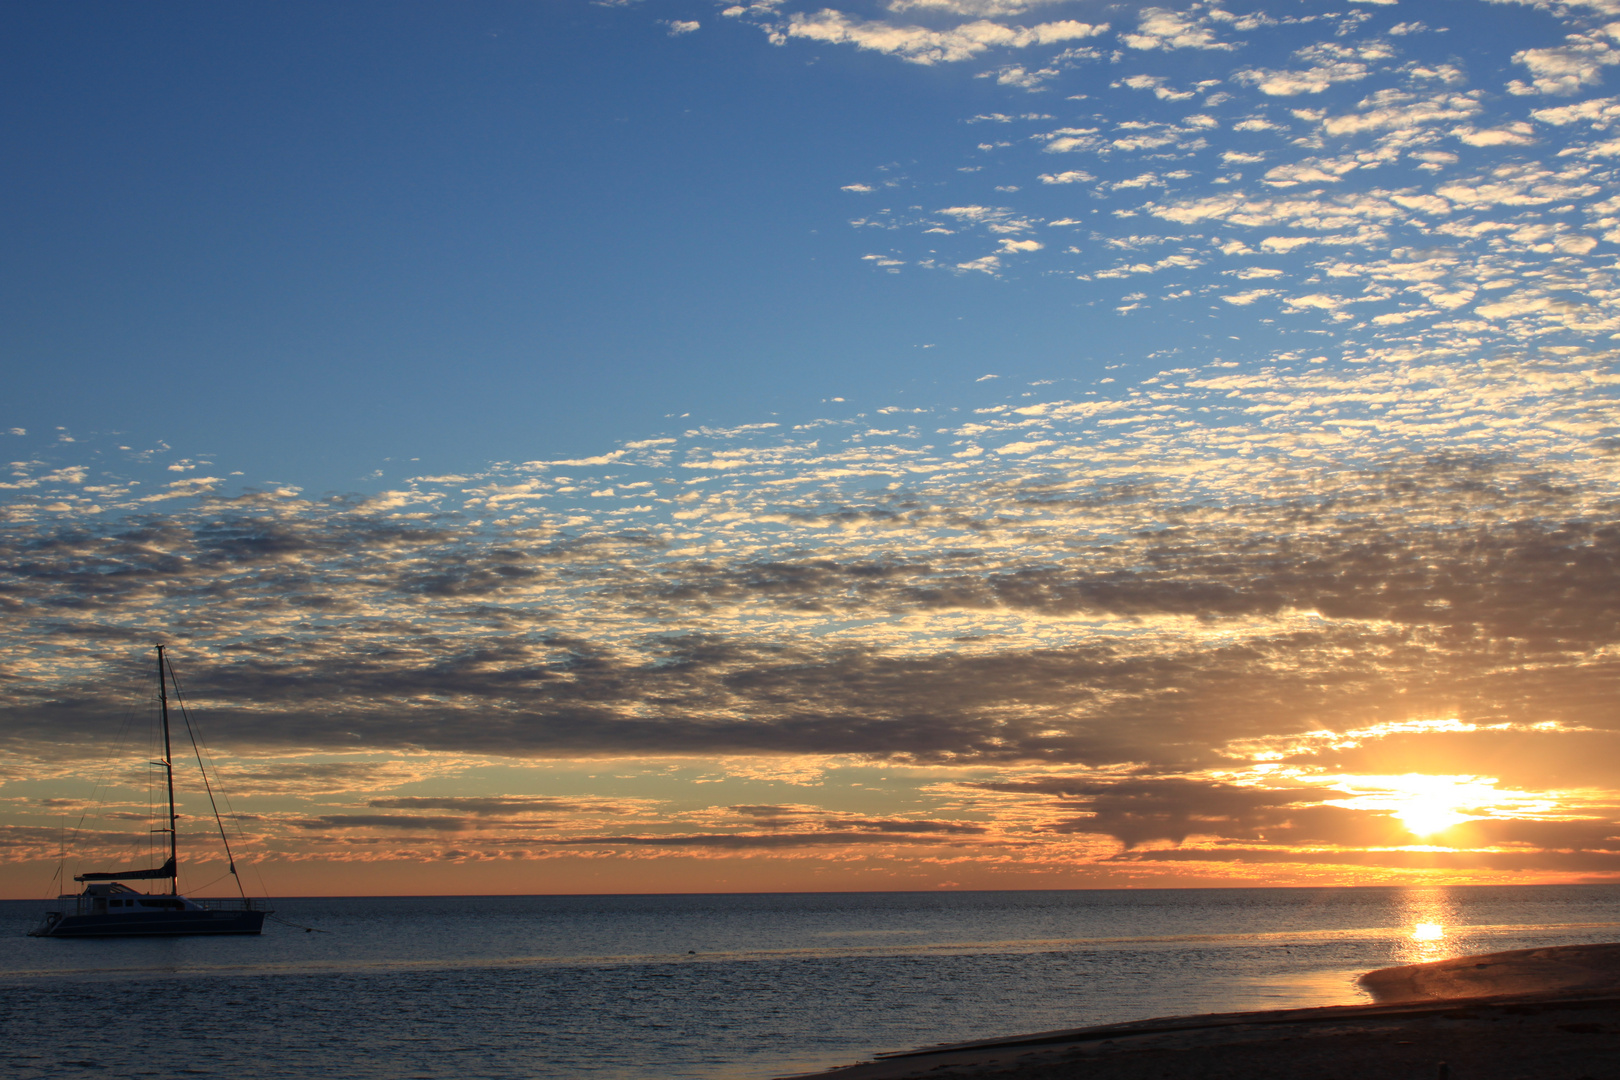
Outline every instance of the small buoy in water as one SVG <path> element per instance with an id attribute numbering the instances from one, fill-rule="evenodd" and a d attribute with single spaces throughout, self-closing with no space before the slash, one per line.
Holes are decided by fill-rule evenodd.
<path id="1" fill-rule="evenodd" d="M 689 955 L 695 955 L 695 950 L 689 950 Z"/>

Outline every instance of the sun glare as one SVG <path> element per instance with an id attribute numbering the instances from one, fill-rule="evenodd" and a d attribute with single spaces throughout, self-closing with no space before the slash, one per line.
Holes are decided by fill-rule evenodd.
<path id="1" fill-rule="evenodd" d="M 1351 775 L 1335 777 L 1331 781 L 1337 786 L 1356 793 L 1354 798 L 1334 803 L 1349 808 L 1380 812 L 1400 822 L 1410 833 L 1419 838 L 1427 838 L 1465 822 L 1500 813 L 1503 802 L 1524 802 L 1497 790 L 1495 778 L 1460 775 L 1433 775 L 1411 773 L 1402 775 Z"/>
<path id="2" fill-rule="evenodd" d="M 1421 942 L 1442 940 L 1444 936 L 1443 926 L 1437 923 L 1424 922 L 1417 924 L 1414 928 L 1412 935 L 1413 940 Z"/>
<path id="3" fill-rule="evenodd" d="M 1467 815 L 1458 812 L 1454 804 L 1448 800 L 1434 795 L 1418 795 L 1405 802 L 1394 814 L 1411 832 L 1420 837 L 1425 837 L 1442 831 L 1469 819 Z"/>

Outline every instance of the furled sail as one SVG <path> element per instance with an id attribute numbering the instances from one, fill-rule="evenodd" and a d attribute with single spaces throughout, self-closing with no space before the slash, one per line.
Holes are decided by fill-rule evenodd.
<path id="1" fill-rule="evenodd" d="M 74 880 L 79 882 L 102 881 L 133 880 L 165 879 L 174 877 L 176 872 L 175 860 L 171 857 L 163 866 L 151 869 L 101 873 L 87 873 L 75 876 Z"/>

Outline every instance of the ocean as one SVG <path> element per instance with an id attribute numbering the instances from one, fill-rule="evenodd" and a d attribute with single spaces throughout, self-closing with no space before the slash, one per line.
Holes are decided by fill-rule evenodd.
<path id="1" fill-rule="evenodd" d="M 1471 953 L 1620 939 L 1620 885 L 1561 886 L 687 895 L 283 899 L 262 937 L 147 940 L 56 940 L 25 937 L 46 905 L 37 901 L 0 901 L 0 1075 L 10 1078 L 217 1077 L 239 1080 L 492 1080 L 579 1077 L 607 1080 L 762 1080 L 849 1063 L 883 1050 L 1167 1015 L 1364 1001 L 1353 977 L 1372 968 Z"/>

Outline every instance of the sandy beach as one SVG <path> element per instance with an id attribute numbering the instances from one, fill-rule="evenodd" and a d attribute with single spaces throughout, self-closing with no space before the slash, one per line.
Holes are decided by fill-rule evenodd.
<path id="1" fill-rule="evenodd" d="M 1160 1080 L 1164 1078 L 1263 1080 L 1397 1078 L 1432 1080 L 1606 1080 L 1620 1076 L 1620 944 L 1599 944 L 1478 955 L 1370 972 L 1359 981 L 1374 999 L 1373 1004 L 1154 1019 L 920 1049 L 813 1075 L 801 1080 L 910 1080 L 914 1078 L 999 1078 L 1003 1080 Z"/>

